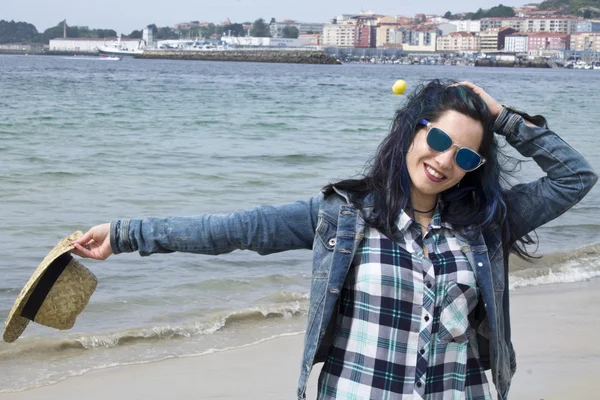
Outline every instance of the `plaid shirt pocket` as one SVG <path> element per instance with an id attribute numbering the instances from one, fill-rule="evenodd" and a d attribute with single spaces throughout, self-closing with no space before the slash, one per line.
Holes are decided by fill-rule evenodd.
<path id="1" fill-rule="evenodd" d="M 459 343 L 468 343 L 469 338 L 468 334 L 469 328 L 469 322 L 468 315 L 476 305 L 478 293 L 475 287 L 454 282 L 449 282 L 446 287 L 439 318 L 439 329 L 437 337 L 437 341 L 441 343 L 448 343 L 452 342 Z"/>

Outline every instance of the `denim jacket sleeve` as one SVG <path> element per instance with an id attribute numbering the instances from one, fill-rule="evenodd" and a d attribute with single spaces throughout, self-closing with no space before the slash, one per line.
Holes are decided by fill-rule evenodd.
<path id="1" fill-rule="evenodd" d="M 506 199 L 509 209 L 509 223 L 514 234 L 513 240 L 517 240 L 542 225 L 558 217 L 577 203 L 587 194 L 597 181 L 598 177 L 588 162 L 575 150 L 549 129 L 545 119 L 540 116 L 531 117 L 523 113 L 526 118 L 537 125 L 536 127 L 528 126 L 522 116 L 505 107 L 496 120 L 493 131 L 505 136 L 509 144 L 517 150 L 521 155 L 532 158 L 547 175 L 532 182 L 516 185 L 505 192 Z"/>
<path id="2" fill-rule="evenodd" d="M 223 215 L 209 214 L 185 217 L 149 218 L 141 220 L 128 219 L 112 221 L 110 227 L 110 242 L 113 253 L 130 252 L 139 251 L 140 255 L 145 256 L 155 253 L 185 252 L 216 255 L 239 249 L 253 250 L 260 254 L 266 254 L 295 249 L 311 249 L 315 233 L 318 211 L 322 197 L 318 196 L 307 200 L 281 206 L 263 206 Z"/>

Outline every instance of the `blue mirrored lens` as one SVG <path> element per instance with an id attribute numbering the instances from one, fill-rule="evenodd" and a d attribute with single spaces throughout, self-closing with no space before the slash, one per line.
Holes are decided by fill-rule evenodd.
<path id="1" fill-rule="evenodd" d="M 429 130 L 427 137 L 427 144 L 434 150 L 439 152 L 443 152 L 449 149 L 452 145 L 452 140 L 448 134 L 441 130 L 434 127 Z"/>
<path id="2" fill-rule="evenodd" d="M 462 148 L 456 153 L 456 157 L 455 157 L 457 165 L 462 169 L 468 171 L 475 169 L 480 164 L 481 160 L 481 156 L 475 152 L 467 148 Z"/>

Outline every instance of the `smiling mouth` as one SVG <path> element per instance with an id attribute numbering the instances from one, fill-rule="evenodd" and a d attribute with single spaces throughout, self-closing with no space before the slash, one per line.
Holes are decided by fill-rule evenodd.
<path id="1" fill-rule="evenodd" d="M 435 182 L 440 182 L 447 178 L 446 177 L 446 176 L 429 165 L 425 163 L 424 164 L 424 168 L 425 172 L 429 179 Z"/>

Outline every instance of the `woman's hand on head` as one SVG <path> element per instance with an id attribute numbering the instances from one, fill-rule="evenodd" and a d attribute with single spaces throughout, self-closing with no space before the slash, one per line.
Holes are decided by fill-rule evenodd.
<path id="1" fill-rule="evenodd" d="M 77 240 L 73 242 L 74 248 L 71 253 L 84 258 L 89 258 L 99 260 L 104 260 L 113 254 L 110 243 L 110 223 L 97 225 L 92 228 Z"/>
<path id="2" fill-rule="evenodd" d="M 471 89 L 475 93 L 480 96 L 494 117 L 496 117 L 501 113 L 503 106 L 499 103 L 492 97 L 480 87 L 470 82 L 466 81 L 462 81 L 454 85 L 462 85 L 467 87 Z"/>

